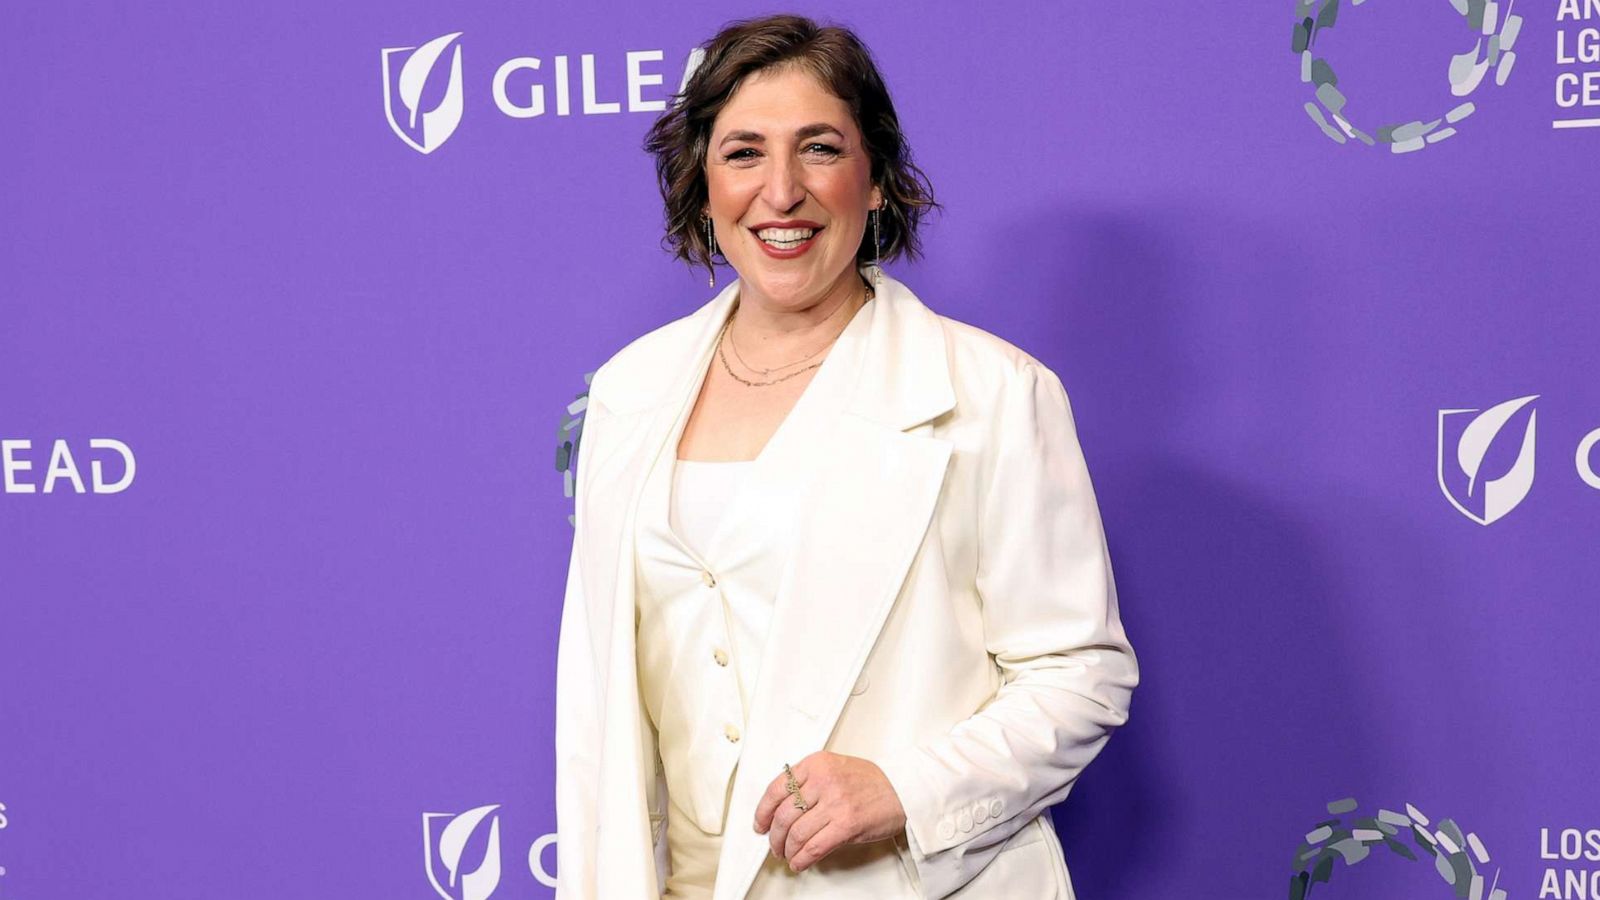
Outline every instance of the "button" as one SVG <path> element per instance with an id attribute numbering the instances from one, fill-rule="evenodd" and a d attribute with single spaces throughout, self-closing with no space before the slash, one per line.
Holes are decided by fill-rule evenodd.
<path id="1" fill-rule="evenodd" d="M 729 664 L 728 654 L 721 648 L 714 649 L 713 657 L 717 665 L 725 667 Z"/>
<path id="2" fill-rule="evenodd" d="M 704 585 L 709 588 L 716 586 L 716 580 L 713 574 L 708 570 L 701 572 L 701 579 Z"/>
<path id="3" fill-rule="evenodd" d="M 983 823 L 990 817 L 986 803 L 979 802 L 974 805 L 972 812 L 973 818 L 976 823 Z"/>
<path id="4" fill-rule="evenodd" d="M 726 724 L 724 730 L 725 738 L 731 743 L 737 743 L 740 739 L 740 734 L 738 729 L 732 724 Z"/>
<path id="5" fill-rule="evenodd" d="M 957 819 L 957 823 L 962 832 L 970 832 L 974 826 L 973 817 L 972 813 L 968 810 L 963 809 L 959 813 Z"/>
<path id="6" fill-rule="evenodd" d="M 999 799 L 994 799 L 989 805 L 989 813 L 991 818 L 999 819 L 1003 806 L 1003 802 Z"/>
<path id="7" fill-rule="evenodd" d="M 941 839 L 946 840 L 953 838 L 955 831 L 954 823 L 950 819 L 946 818 L 940 821 L 938 828 L 938 833 Z"/>

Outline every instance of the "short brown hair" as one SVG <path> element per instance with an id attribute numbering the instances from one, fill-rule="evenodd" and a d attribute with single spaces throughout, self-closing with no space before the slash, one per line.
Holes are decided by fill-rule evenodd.
<path id="1" fill-rule="evenodd" d="M 798 15 L 774 15 L 730 22 L 706 46 L 704 59 L 672 104 L 649 130 L 643 147 L 654 155 L 658 182 L 665 205 L 666 234 L 662 244 L 691 265 L 713 266 L 701 218 L 708 196 L 705 162 L 712 124 L 744 79 L 757 72 L 789 63 L 802 66 L 851 109 L 871 161 L 871 181 L 882 193 L 883 205 L 879 213 L 883 260 L 920 256 L 919 225 L 925 212 L 936 207 L 926 175 L 914 164 L 887 89 L 869 51 L 854 33 L 842 26 L 822 25 Z M 856 253 L 858 263 L 871 261 L 876 255 L 869 229 Z"/>

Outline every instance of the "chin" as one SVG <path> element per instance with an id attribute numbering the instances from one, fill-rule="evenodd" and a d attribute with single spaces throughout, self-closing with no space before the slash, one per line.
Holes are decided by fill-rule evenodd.
<path id="1" fill-rule="evenodd" d="M 825 274 L 811 267 L 801 268 L 776 269 L 758 263 L 757 269 L 741 274 L 741 278 L 761 292 L 767 299 L 780 306 L 803 303 L 820 297 L 834 282 L 844 269 Z"/>

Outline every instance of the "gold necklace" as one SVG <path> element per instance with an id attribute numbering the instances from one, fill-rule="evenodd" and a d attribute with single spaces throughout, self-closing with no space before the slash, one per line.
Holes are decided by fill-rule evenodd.
<path id="1" fill-rule="evenodd" d="M 845 331 L 841 330 L 818 349 L 815 349 L 799 359 L 771 368 L 758 368 L 744 362 L 744 357 L 739 356 L 739 344 L 734 343 L 732 330 L 734 315 L 739 315 L 737 310 L 722 324 L 722 330 L 717 336 L 717 359 L 722 360 L 722 368 L 735 381 L 749 388 L 767 388 L 773 384 L 782 383 L 822 365 L 822 360 L 784 375 L 779 376 L 770 381 L 751 381 L 738 375 L 728 363 L 728 357 L 722 350 L 723 339 L 726 335 L 726 343 L 733 344 L 733 358 L 739 360 L 739 364 L 753 372 L 760 372 L 764 376 L 776 372 L 781 368 L 788 368 L 792 365 L 799 365 L 833 345 Z M 864 306 L 875 297 L 871 284 L 867 283 L 867 297 L 860 302 Z M 839 307 L 843 310 L 843 303 Z"/>
<path id="2" fill-rule="evenodd" d="M 748 380 L 733 372 L 722 349 L 721 335 L 719 335 L 718 352 L 718 357 L 721 361 L 724 368 L 732 378 L 748 387 L 761 387 L 774 385 L 821 366 L 822 360 L 778 378 L 767 381 L 757 382 Z M 723 330 L 727 331 L 727 324 Z"/>
<path id="3" fill-rule="evenodd" d="M 728 344 L 733 344 L 730 330 L 736 311 L 722 327 L 717 340 L 717 355 L 727 373 L 732 378 L 748 387 L 763 387 L 777 384 L 821 366 L 824 361 L 817 362 L 772 380 L 758 382 L 745 379 L 733 371 L 723 350 L 724 336 Z M 831 346 L 837 339 L 842 330 L 816 351 L 799 360 L 775 368 L 779 369 L 798 364 L 816 355 Z M 734 345 L 735 355 L 744 366 L 765 375 L 777 369 L 761 370 L 747 364 L 738 354 L 736 345 Z M 871 285 L 867 283 L 864 304 L 874 299 L 875 294 Z"/>
<path id="4" fill-rule="evenodd" d="M 728 344 L 732 347 L 735 358 L 747 369 L 758 373 L 764 377 L 769 376 L 774 372 L 805 362 L 831 346 L 832 340 L 825 343 L 812 352 L 801 358 L 788 363 L 769 368 L 762 368 L 751 365 L 744 359 L 739 351 L 730 331 L 728 337 Z M 832 319 L 838 312 L 844 308 L 844 304 L 840 304 L 825 322 Z M 871 300 L 871 289 L 869 284 L 867 299 Z"/>

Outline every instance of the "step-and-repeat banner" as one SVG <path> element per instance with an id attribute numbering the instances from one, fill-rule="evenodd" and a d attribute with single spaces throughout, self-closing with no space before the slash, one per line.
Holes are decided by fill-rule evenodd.
<path id="1" fill-rule="evenodd" d="M 641 139 L 722 22 L 775 9 L 738 3 L 289 3 L 260 5 L 12 3 L 0 21 L 0 898 L 549 898 L 555 875 L 552 744 L 554 654 L 571 527 L 570 466 L 589 373 L 630 339 L 703 303 L 706 280 L 660 250 L 662 209 Z M 1059 373 L 1068 389 L 1102 506 L 1128 629 L 1144 668 L 1131 719 L 1053 816 L 1083 898 L 1594 898 L 1600 895 L 1600 231 L 1600 1 L 1587 0 L 1283 0 L 1245 5 L 935 2 L 794 3 L 793 10 L 853 26 L 881 60 L 913 148 L 945 210 L 930 223 L 925 261 L 890 268 L 934 309 L 1012 340 Z"/>

